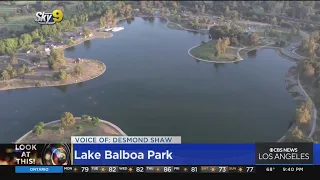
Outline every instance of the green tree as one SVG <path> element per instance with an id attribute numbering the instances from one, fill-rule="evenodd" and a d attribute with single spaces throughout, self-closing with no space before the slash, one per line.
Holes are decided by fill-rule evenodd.
<path id="1" fill-rule="evenodd" d="M 99 124 L 100 120 L 98 117 L 93 117 L 92 120 L 93 125 L 97 126 Z"/>
<path id="2" fill-rule="evenodd" d="M 53 48 L 50 52 L 50 59 L 51 57 L 53 61 L 60 64 L 64 64 L 66 63 L 63 50 L 58 48 L 54 49 Z"/>
<path id="3" fill-rule="evenodd" d="M 216 42 L 215 48 L 216 50 L 216 56 L 218 57 L 222 55 L 223 53 L 222 45 L 222 41 L 220 37 Z"/>
<path id="4" fill-rule="evenodd" d="M 307 62 L 303 64 L 303 76 L 306 77 L 313 77 L 315 73 L 315 69 L 311 63 Z"/>
<path id="5" fill-rule="evenodd" d="M 58 63 L 53 60 L 54 59 L 50 57 L 48 61 L 48 65 L 49 69 L 54 70 L 54 71 L 59 69 L 60 67 L 59 63 Z"/>
<path id="6" fill-rule="evenodd" d="M 73 71 L 75 75 L 82 75 L 83 74 L 83 70 L 81 66 L 78 64 L 77 64 L 74 69 L 74 71 Z"/>
<path id="7" fill-rule="evenodd" d="M 60 68 L 59 72 L 55 72 L 53 76 L 56 80 L 65 81 L 69 80 L 70 76 L 70 74 L 68 74 L 65 70 L 61 69 Z"/>
<path id="8" fill-rule="evenodd" d="M 62 124 L 67 127 L 73 126 L 76 122 L 76 120 L 72 113 L 68 112 L 65 112 L 61 117 Z"/>
<path id="9" fill-rule="evenodd" d="M 17 70 L 13 69 L 13 70 L 9 72 L 10 74 L 11 79 L 12 78 L 17 77 L 18 73 L 17 74 Z"/>
<path id="10" fill-rule="evenodd" d="M 228 37 L 224 38 L 221 46 L 222 46 L 223 53 L 225 53 L 227 48 L 230 44 L 230 41 Z"/>
<path id="11" fill-rule="evenodd" d="M 35 30 L 31 32 L 31 35 L 32 39 L 37 39 L 41 36 L 39 36 L 39 31 L 40 30 L 36 29 Z"/>
<path id="12" fill-rule="evenodd" d="M 105 17 L 103 16 L 101 16 L 100 19 L 99 23 L 100 21 L 100 27 L 106 27 L 107 22 L 106 21 Z"/>
<path id="13" fill-rule="evenodd" d="M 4 41 L 2 40 L 0 40 L 0 55 L 2 55 L 6 53 L 6 46 Z"/>
<path id="14" fill-rule="evenodd" d="M 84 28 L 83 33 L 85 36 L 85 37 L 89 37 L 92 32 L 88 29 L 86 28 Z"/>
<path id="15" fill-rule="evenodd" d="M 38 125 L 39 126 L 42 128 L 43 128 L 45 124 L 43 123 L 45 122 L 39 122 Z"/>
<path id="16" fill-rule="evenodd" d="M 75 41 L 71 39 L 68 39 L 67 41 L 67 45 L 70 46 L 71 46 L 75 44 Z"/>
<path id="17" fill-rule="evenodd" d="M 11 78 L 9 72 L 7 70 L 3 70 L 1 73 L 1 79 L 5 81 L 10 79 Z"/>
<path id="18" fill-rule="evenodd" d="M 6 68 L 7 71 L 10 72 L 14 69 L 13 68 L 9 63 Z"/>
<path id="19" fill-rule="evenodd" d="M 225 18 L 222 14 L 220 18 L 221 21 L 225 21 Z"/>
<path id="20" fill-rule="evenodd" d="M 239 19 L 239 13 L 236 11 L 232 11 L 231 17 L 233 21 L 234 20 L 235 21 Z"/>
<path id="21" fill-rule="evenodd" d="M 310 121 L 311 117 L 311 115 L 310 110 L 307 109 L 306 104 L 301 105 L 299 108 L 296 109 L 296 119 L 297 123 L 302 124 L 308 123 Z"/>
<path id="22" fill-rule="evenodd" d="M 91 117 L 88 115 L 82 115 L 81 118 L 83 120 L 90 120 Z"/>
<path id="23" fill-rule="evenodd" d="M 260 38 L 258 34 L 257 33 L 253 33 L 252 35 L 251 33 L 250 40 L 250 41 L 252 45 L 257 45 L 259 42 Z"/>
<path id="24" fill-rule="evenodd" d="M 65 132 L 63 127 L 60 127 L 58 130 L 60 135 L 63 135 L 64 133 Z"/>
<path id="25" fill-rule="evenodd" d="M 13 64 L 18 64 L 18 59 L 16 55 L 17 54 L 11 54 L 10 57 L 10 63 Z"/>
<path id="26" fill-rule="evenodd" d="M 83 129 L 84 128 L 80 125 L 79 125 L 76 127 L 79 132 L 81 132 Z"/>
<path id="27" fill-rule="evenodd" d="M 36 125 L 35 127 L 34 125 L 33 132 L 38 136 L 40 136 L 43 132 L 43 128 L 38 125 Z"/>

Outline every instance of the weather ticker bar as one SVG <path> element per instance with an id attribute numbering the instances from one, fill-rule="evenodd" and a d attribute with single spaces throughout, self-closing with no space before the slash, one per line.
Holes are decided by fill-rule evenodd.
<path id="1" fill-rule="evenodd" d="M 255 171 L 255 167 L 253 166 L 172 166 L 168 165 L 170 166 L 71 166 L 63 167 L 64 173 L 254 173 Z"/>
<path id="2" fill-rule="evenodd" d="M 128 174 L 132 173 L 157 174 L 174 174 L 178 173 L 189 174 L 244 174 L 267 173 L 297 172 L 301 172 L 303 173 L 307 172 L 309 173 L 314 171 L 315 172 L 320 170 L 320 166 L 308 165 L 268 165 L 246 166 L 184 166 L 175 166 L 169 165 L 167 166 L 0 166 L 0 173 L 5 174 L 44 174 L 42 173 L 51 174 Z"/>

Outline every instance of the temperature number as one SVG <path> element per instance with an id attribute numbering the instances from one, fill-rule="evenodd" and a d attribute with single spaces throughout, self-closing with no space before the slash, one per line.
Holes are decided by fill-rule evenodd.
<path id="1" fill-rule="evenodd" d="M 89 172 L 89 167 L 81 167 L 81 172 L 85 172 L 85 173 Z"/>
<path id="2" fill-rule="evenodd" d="M 136 172 L 141 173 L 145 172 L 144 171 L 144 167 L 136 167 Z"/>

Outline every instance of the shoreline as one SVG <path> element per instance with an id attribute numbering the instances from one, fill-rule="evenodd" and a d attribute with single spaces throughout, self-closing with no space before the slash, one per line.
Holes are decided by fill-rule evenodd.
<path id="1" fill-rule="evenodd" d="M 101 122 L 113 128 L 119 132 L 122 136 L 127 136 L 119 127 L 112 123 L 108 121 L 100 119 L 100 123 Z M 26 134 L 25 134 L 15 141 L 12 143 L 23 143 L 22 140 L 28 136 L 33 133 L 33 130 L 28 131 Z M 55 123 L 61 122 L 61 120 L 54 120 L 56 121 L 52 121 L 44 124 L 44 127 L 48 125 L 51 125 Z M 81 120 L 81 117 L 74 117 L 78 120 Z"/>
<path id="2" fill-rule="evenodd" d="M 93 62 L 102 66 L 103 70 L 99 73 L 93 76 L 83 79 L 77 79 L 77 81 L 66 82 L 50 80 L 52 82 L 54 82 L 52 84 L 44 85 L 37 86 L 37 82 L 38 83 L 42 81 L 36 82 L 35 81 L 33 85 L 29 85 L 27 84 L 15 87 L 6 86 L 2 88 L 0 88 L 0 91 L 14 90 L 17 89 L 37 88 L 48 87 L 56 87 L 70 85 L 76 84 L 92 80 L 100 76 L 105 73 L 106 69 L 106 66 L 102 61 L 90 59 L 82 59 L 83 61 L 87 63 L 91 63 Z M 81 39 L 79 39 L 72 45 L 65 45 L 57 46 L 56 49 L 61 49 L 64 51 L 68 48 L 74 47 L 83 43 L 90 40 L 96 39 L 109 38 L 113 37 L 113 33 L 103 32 L 96 32 L 97 29 L 93 29 L 92 32 L 94 35 L 90 37 Z M 1 81 L 5 83 L 9 81 L 13 82 L 18 81 L 24 81 L 23 79 L 19 78 L 15 78 L 7 81 Z M 76 58 L 69 58 L 65 57 L 66 61 L 71 61 L 69 62 L 76 60 Z M 51 69 L 50 72 L 54 72 Z M 56 83 L 59 82 L 59 84 L 53 84 Z"/>
<path id="3" fill-rule="evenodd" d="M 295 102 L 297 103 L 306 101 L 310 99 L 312 100 L 303 88 L 300 81 L 299 74 L 298 70 L 296 65 L 292 65 L 294 66 L 290 67 L 285 77 L 285 85 L 288 92 L 292 97 Z M 309 138 L 313 138 L 312 137 L 315 131 L 317 111 L 313 101 L 312 102 L 312 107 L 311 118 L 309 124 L 310 126 L 309 133 L 304 132 L 305 137 Z M 294 120 L 292 124 L 287 131 L 277 142 L 281 142 L 285 141 L 288 134 L 289 133 L 291 133 L 294 128 L 297 127 L 299 128 L 299 126 Z M 296 93 L 295 97 L 292 93 Z"/>

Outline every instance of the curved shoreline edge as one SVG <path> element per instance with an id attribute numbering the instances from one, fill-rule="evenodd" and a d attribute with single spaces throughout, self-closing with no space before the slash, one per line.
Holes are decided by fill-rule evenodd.
<path id="1" fill-rule="evenodd" d="M 240 48 L 237 50 L 237 54 L 238 58 L 237 60 L 229 61 L 217 61 L 209 60 L 198 58 L 194 56 L 191 54 L 191 50 L 200 46 L 201 44 L 194 46 L 188 49 L 188 55 L 194 59 L 205 62 L 216 63 L 222 63 L 224 64 L 229 63 L 233 63 L 238 62 L 244 60 L 240 55 L 239 52 L 243 49 L 245 48 Z"/>
<path id="2" fill-rule="evenodd" d="M 101 120 L 100 118 L 100 122 L 101 122 L 108 125 L 109 126 L 110 126 L 119 132 L 119 134 L 121 134 L 123 136 L 127 136 L 119 127 L 112 123 L 108 121 L 104 120 Z M 33 133 L 33 130 L 31 130 L 25 134 L 14 142 L 12 143 L 23 143 L 22 140 L 28 136 Z M 44 124 L 44 127 L 48 125 L 50 125 L 56 123 L 61 122 L 61 120 L 54 120 L 56 121 L 52 121 Z M 81 120 L 81 118 L 79 117 L 74 117 L 78 120 Z"/>
<path id="3" fill-rule="evenodd" d="M 98 63 L 102 65 L 103 69 L 100 73 L 87 79 L 77 80 L 79 81 L 73 82 L 75 81 L 71 82 L 63 83 L 63 82 L 59 84 L 47 85 L 36 86 L 34 85 L 27 85 L 19 87 L 7 88 L 0 89 L 0 91 L 5 91 L 9 90 L 22 89 L 33 88 L 52 87 L 56 87 L 69 85 L 76 84 L 92 80 L 100 76 L 105 73 L 106 69 L 106 65 L 102 61 L 89 59 L 84 59 L 84 61 L 93 62 Z M 90 40 L 97 39 L 109 38 L 113 37 L 113 34 L 111 33 L 107 33 L 106 36 L 102 37 L 90 37 L 83 40 L 81 40 L 73 45 L 63 45 L 60 47 L 56 47 L 63 50 L 64 52 L 65 50 L 65 49 L 77 46 L 85 42 Z M 17 79 L 12 79 L 12 81 L 15 81 L 19 79 Z M 74 60 L 76 60 L 73 58 L 68 58 Z"/>
<path id="4" fill-rule="evenodd" d="M 314 134 L 316 126 L 317 116 L 317 111 L 316 107 L 314 103 L 308 94 L 304 89 L 300 82 L 299 73 L 297 73 L 297 83 L 301 93 L 305 100 L 311 99 L 312 103 L 312 108 L 310 126 L 311 126 L 310 130 L 310 134 L 306 135 L 307 138 L 311 138 Z M 190 53 L 191 50 L 200 46 L 202 44 L 199 44 L 188 49 L 188 55 L 194 59 L 205 62 L 214 63 L 218 63 L 225 64 L 239 62 L 243 60 L 245 60 L 240 56 L 239 52 L 247 47 L 238 48 L 237 52 L 238 60 L 230 61 L 215 61 L 198 58 L 194 56 Z M 262 49 L 266 48 L 275 50 L 275 51 L 279 56 L 290 60 L 294 60 L 296 62 L 300 61 L 306 57 L 300 56 L 299 57 L 301 58 L 298 58 L 291 56 L 283 51 L 283 49 L 279 47 L 270 47 L 269 44 L 263 46 L 254 48 L 250 50 Z M 282 137 L 279 138 L 277 142 L 284 142 L 286 138 L 286 137 L 294 128 L 298 126 L 295 121 L 294 121 Z M 189 29 L 187 29 L 181 26 L 181 25 L 170 21 L 166 18 L 168 22 L 170 22 L 175 24 L 182 28 L 181 30 L 189 31 Z M 293 68 L 296 68 L 296 66 L 293 66 L 288 69 L 285 78 L 286 80 L 289 75 L 289 71 Z M 286 87 L 288 93 L 294 98 L 290 93 L 288 88 Z M 201 31 L 194 30 L 193 31 L 199 32 Z M 285 84 L 286 86 L 286 81 Z"/>

